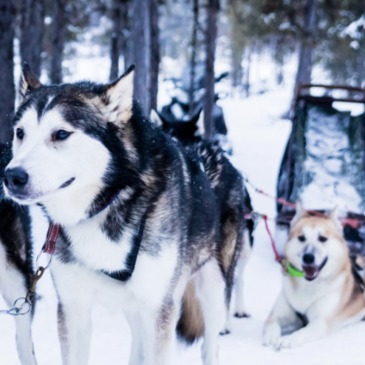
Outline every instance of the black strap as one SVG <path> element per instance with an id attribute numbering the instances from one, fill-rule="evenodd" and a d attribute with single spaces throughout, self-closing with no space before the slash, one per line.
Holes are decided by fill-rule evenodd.
<path id="1" fill-rule="evenodd" d="M 107 272 L 102 270 L 103 273 L 112 278 L 119 281 L 124 282 L 130 279 L 134 271 L 139 252 L 144 232 L 146 219 L 147 219 L 147 211 L 142 218 L 137 235 L 134 237 L 132 249 L 128 255 L 126 264 L 128 269 L 112 272 Z"/>

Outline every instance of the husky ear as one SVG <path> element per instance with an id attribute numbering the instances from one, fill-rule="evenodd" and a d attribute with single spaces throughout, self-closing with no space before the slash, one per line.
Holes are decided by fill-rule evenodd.
<path id="1" fill-rule="evenodd" d="M 310 214 L 304 209 L 301 201 L 298 201 L 296 204 L 296 213 L 291 222 L 290 225 L 292 227 L 302 218 L 310 216 Z"/>
<path id="2" fill-rule="evenodd" d="M 19 98 L 20 102 L 22 102 L 27 98 L 27 94 L 33 90 L 41 87 L 42 85 L 35 75 L 32 72 L 30 67 L 28 63 L 24 62 L 22 69 L 22 73 L 19 90 Z"/>
<path id="3" fill-rule="evenodd" d="M 108 121 L 117 124 L 123 123 L 127 122 L 130 118 L 132 114 L 133 98 L 133 94 L 134 72 L 135 66 L 133 65 L 128 68 L 128 69 L 121 77 L 111 84 L 107 85 L 103 100 L 105 104 L 102 109 L 102 111 L 106 116 Z"/>
<path id="4" fill-rule="evenodd" d="M 342 214 L 342 209 L 341 209 L 337 206 L 336 206 L 328 213 L 328 217 L 335 223 L 340 232 L 342 232 L 342 228 L 343 230 L 340 219 L 341 212 Z"/>
<path id="5" fill-rule="evenodd" d="M 200 137 L 205 135 L 204 120 L 204 112 L 202 108 L 201 110 L 198 114 L 197 112 L 197 124 L 196 122 L 197 127 L 197 131 L 195 132 L 195 136 L 196 136 Z"/>
<path id="6" fill-rule="evenodd" d="M 160 116 L 156 110 L 154 109 L 152 109 L 150 115 L 150 119 L 153 124 L 161 128 L 163 126 L 163 122 Z"/>

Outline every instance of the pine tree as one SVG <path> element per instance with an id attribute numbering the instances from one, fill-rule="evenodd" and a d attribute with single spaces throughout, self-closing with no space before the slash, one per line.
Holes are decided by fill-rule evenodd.
<path id="1" fill-rule="evenodd" d="M 2 90 L 0 101 L 0 143 L 4 144 L 9 142 L 11 138 L 11 118 L 14 111 L 14 102 L 15 96 L 13 71 L 14 67 L 13 40 L 14 42 L 14 27 L 15 9 L 12 1 L 6 0 L 0 0 L 0 83 Z"/>
<path id="2" fill-rule="evenodd" d="M 206 27 L 205 31 L 206 35 L 206 49 L 205 72 L 205 83 L 204 106 L 204 121 L 205 137 L 208 139 L 212 139 L 215 133 L 213 119 L 213 111 L 215 95 L 215 75 L 214 71 L 217 29 L 217 23 L 220 6 L 219 0 L 208 0 L 207 7 Z"/>
<path id="3" fill-rule="evenodd" d="M 26 62 L 31 65 L 33 73 L 39 78 L 41 71 L 41 57 L 43 41 L 44 27 L 44 20 L 45 12 L 43 0 L 24 0 L 21 4 L 21 23 L 20 46 L 20 50 L 22 63 Z"/>
<path id="4" fill-rule="evenodd" d="M 52 33 L 52 44 L 50 70 L 50 79 L 52 83 L 57 84 L 62 83 L 62 74 L 63 76 L 62 67 L 63 57 L 65 41 L 66 33 L 66 26 L 67 22 L 66 11 L 66 4 L 67 0 L 55 0 L 53 3 L 53 10 Z"/>

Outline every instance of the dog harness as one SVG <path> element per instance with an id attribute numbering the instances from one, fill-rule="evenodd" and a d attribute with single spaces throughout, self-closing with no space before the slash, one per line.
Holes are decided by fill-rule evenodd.
<path id="1" fill-rule="evenodd" d="M 264 214 L 263 218 L 266 230 L 268 233 L 271 243 L 273 251 L 275 256 L 275 260 L 283 267 L 284 271 L 288 273 L 290 276 L 303 278 L 305 276 L 303 272 L 298 269 L 282 256 L 279 253 L 276 247 L 275 242 L 268 225 L 268 217 Z"/>
<path id="2" fill-rule="evenodd" d="M 133 239 L 132 248 L 127 257 L 126 262 L 127 269 L 111 272 L 101 270 L 99 271 L 113 279 L 124 282 L 130 279 L 134 271 L 144 233 L 146 220 L 151 209 L 153 209 L 154 204 L 152 202 L 143 215 L 140 222 L 137 234 Z M 56 248 L 56 242 L 62 230 L 61 225 L 50 222 L 45 243 L 43 247 L 43 252 L 53 255 Z M 110 205 L 115 200 L 118 195 L 119 191 L 117 192 L 113 192 L 107 196 L 107 203 L 101 201 L 100 204 L 95 204 L 89 213 L 88 218 L 94 216 L 102 211 Z M 155 196 L 153 200 L 154 202 L 158 196 Z"/>
<path id="3" fill-rule="evenodd" d="M 133 244 L 132 249 L 128 255 L 127 260 L 126 259 L 128 269 L 112 272 L 107 272 L 102 270 L 103 273 L 112 278 L 120 281 L 124 282 L 131 278 L 134 271 L 137 259 L 141 244 L 143 236 L 146 218 L 147 218 L 146 212 L 141 221 L 137 235 L 133 240 Z"/>

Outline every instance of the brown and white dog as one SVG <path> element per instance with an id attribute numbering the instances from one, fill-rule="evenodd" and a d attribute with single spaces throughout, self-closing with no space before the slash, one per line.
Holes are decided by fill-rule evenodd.
<path id="1" fill-rule="evenodd" d="M 282 290 L 264 326 L 263 344 L 277 349 L 294 347 L 321 338 L 334 330 L 356 322 L 365 318 L 365 298 L 360 282 L 356 280 L 352 272 L 352 267 L 347 246 L 342 234 L 342 227 L 333 214 L 327 217 L 314 216 L 300 208 L 291 225 L 288 240 L 285 247 L 285 257 L 287 261 L 288 270 L 284 270 Z"/>

